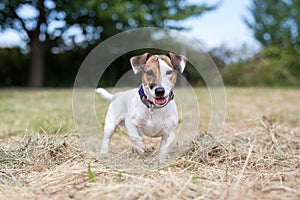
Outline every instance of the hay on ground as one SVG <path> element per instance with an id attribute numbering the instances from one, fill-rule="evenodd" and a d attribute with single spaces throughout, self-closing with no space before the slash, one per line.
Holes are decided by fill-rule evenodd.
<path id="1" fill-rule="evenodd" d="M 103 199 L 107 198 L 132 199 L 262 199 L 300 199 L 300 173 L 299 169 L 300 151 L 300 131 L 281 124 L 273 124 L 265 116 L 254 121 L 247 131 L 242 132 L 225 130 L 223 134 L 217 136 L 203 131 L 192 141 L 188 150 L 182 154 L 181 158 L 161 166 L 146 157 L 137 156 L 128 151 L 117 154 L 110 154 L 102 158 L 97 157 L 86 150 L 79 137 L 75 135 L 50 135 L 45 133 L 28 136 L 14 142 L 6 140 L 7 145 L 3 145 L 0 150 L 1 179 L 0 186 L 0 199 L 85 199 Z M 95 178 L 91 181 L 91 175 Z"/>

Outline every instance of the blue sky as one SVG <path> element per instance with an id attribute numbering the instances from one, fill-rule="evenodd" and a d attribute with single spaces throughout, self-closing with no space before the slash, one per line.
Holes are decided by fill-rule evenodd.
<path id="1" fill-rule="evenodd" d="M 251 17 L 247 7 L 251 5 L 251 0 L 221 0 L 221 3 L 221 4 L 217 10 L 207 13 L 202 16 L 195 19 L 191 19 L 185 22 L 188 26 L 193 28 L 188 33 L 188 35 L 199 40 L 206 48 L 210 48 L 217 47 L 221 45 L 225 45 L 231 48 L 238 48 L 242 46 L 242 44 L 246 44 L 250 47 L 256 49 L 259 47 L 259 43 L 255 40 L 252 34 L 250 29 L 248 28 L 243 20 L 243 17 Z M 189 0 L 192 2 L 209 2 L 209 4 L 213 4 L 219 2 L 220 0 L 212 0 L 208 1 L 200 0 Z"/>
<path id="2" fill-rule="evenodd" d="M 224 45 L 230 48 L 236 49 L 240 48 L 244 43 L 251 48 L 254 49 L 260 48 L 258 42 L 254 39 L 250 30 L 243 21 L 243 16 L 249 16 L 249 11 L 248 13 L 247 6 L 251 5 L 251 0 L 212 0 L 208 1 L 200 0 L 189 0 L 189 2 L 194 3 L 203 3 L 214 4 L 221 1 L 222 2 L 218 9 L 214 11 L 207 13 L 199 17 L 194 17 L 190 19 L 183 22 L 186 26 L 192 28 L 188 31 L 184 31 L 187 35 L 201 42 L 206 49 L 209 49 L 223 45 Z M 6 33 L 0 35 L 0 46 L 21 45 L 21 42 L 17 34 L 13 33 L 11 30 Z"/>

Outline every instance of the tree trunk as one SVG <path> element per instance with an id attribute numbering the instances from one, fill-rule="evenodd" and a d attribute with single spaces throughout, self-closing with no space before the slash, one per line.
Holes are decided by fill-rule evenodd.
<path id="1" fill-rule="evenodd" d="M 38 38 L 33 38 L 32 42 L 31 43 L 31 59 L 29 73 L 29 86 L 32 87 L 42 87 L 44 83 L 44 79 L 45 63 L 45 50 L 44 45 L 40 42 Z"/>

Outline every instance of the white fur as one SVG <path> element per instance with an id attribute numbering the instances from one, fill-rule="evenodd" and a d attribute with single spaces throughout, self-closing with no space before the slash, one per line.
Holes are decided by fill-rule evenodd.
<path id="1" fill-rule="evenodd" d="M 161 137 L 161 139 L 159 158 L 163 162 L 168 152 L 169 148 L 175 136 L 175 129 L 178 123 L 178 115 L 176 105 L 174 101 L 170 101 L 164 108 L 154 109 L 152 114 L 149 110 L 141 101 L 138 92 L 138 88 L 122 92 L 119 92 L 113 95 L 112 101 L 108 108 L 105 122 L 103 142 L 101 151 L 102 155 L 108 153 L 110 140 L 114 130 L 119 125 L 125 123 L 132 145 L 134 151 L 143 154 L 145 150 L 145 146 L 143 143 L 143 136 L 152 137 Z M 97 91 L 103 91 L 104 89 L 98 87 Z"/>
<path id="2" fill-rule="evenodd" d="M 138 88 L 117 93 L 113 95 L 102 88 L 99 88 L 95 90 L 104 98 L 111 101 L 111 104 L 109 105 L 105 121 L 103 142 L 101 152 L 102 154 L 106 154 L 109 150 L 110 140 L 114 130 L 118 125 L 125 124 L 132 144 L 133 150 L 138 153 L 143 154 L 145 150 L 145 146 L 143 142 L 143 136 L 152 137 L 161 137 L 159 156 L 160 161 L 164 161 L 171 145 L 175 137 L 175 129 L 178 124 L 178 113 L 175 101 L 171 100 L 166 106 L 158 109 L 147 108 L 142 102 L 138 92 Z M 170 79 L 166 73 L 169 70 L 173 70 L 166 62 L 159 58 L 159 65 L 161 74 L 159 86 L 165 88 L 165 97 L 168 97 L 174 86 Z M 155 96 L 155 86 L 151 90 L 148 86 L 143 86 L 144 91 L 151 101 Z M 183 71 L 185 66 L 185 60 L 180 63 Z M 133 67 L 134 73 L 138 73 L 140 70 Z"/>
<path id="3" fill-rule="evenodd" d="M 107 100 L 112 101 L 113 97 L 113 95 L 106 91 L 106 90 L 102 88 L 98 88 L 94 91 L 97 93 L 101 95 L 102 97 L 103 98 Z"/>
<path id="4" fill-rule="evenodd" d="M 144 91 L 145 91 L 148 97 L 152 102 L 155 97 L 155 89 L 158 87 L 162 87 L 166 90 L 165 91 L 164 97 L 168 97 L 169 95 L 169 94 L 174 87 L 174 83 L 172 83 L 169 76 L 171 76 L 171 73 L 170 75 L 166 75 L 166 72 L 169 70 L 173 70 L 164 60 L 160 59 L 158 59 L 159 64 L 160 68 L 160 81 L 157 86 L 156 86 L 151 89 L 148 87 L 146 87 Z"/>
<path id="5" fill-rule="evenodd" d="M 160 79 L 160 85 L 164 87 L 165 91 L 165 96 L 166 98 L 174 87 L 174 83 L 171 82 L 170 78 L 171 74 L 169 75 L 165 74 L 170 70 L 174 70 L 163 60 L 159 59 L 160 71 L 161 76 Z"/>
<path id="6" fill-rule="evenodd" d="M 186 60 L 184 59 L 182 59 L 180 63 L 180 73 L 183 73 L 184 70 L 186 65 Z"/>

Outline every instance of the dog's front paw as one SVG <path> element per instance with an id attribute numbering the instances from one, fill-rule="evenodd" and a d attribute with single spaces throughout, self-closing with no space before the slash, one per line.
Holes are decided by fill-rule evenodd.
<path id="1" fill-rule="evenodd" d="M 103 155 L 108 153 L 110 151 L 106 148 L 102 148 L 100 154 L 102 154 Z"/>
<path id="2" fill-rule="evenodd" d="M 137 154 L 143 155 L 145 152 L 144 148 L 139 147 L 135 146 L 134 147 L 133 145 L 132 150 L 134 153 L 139 153 Z"/>

